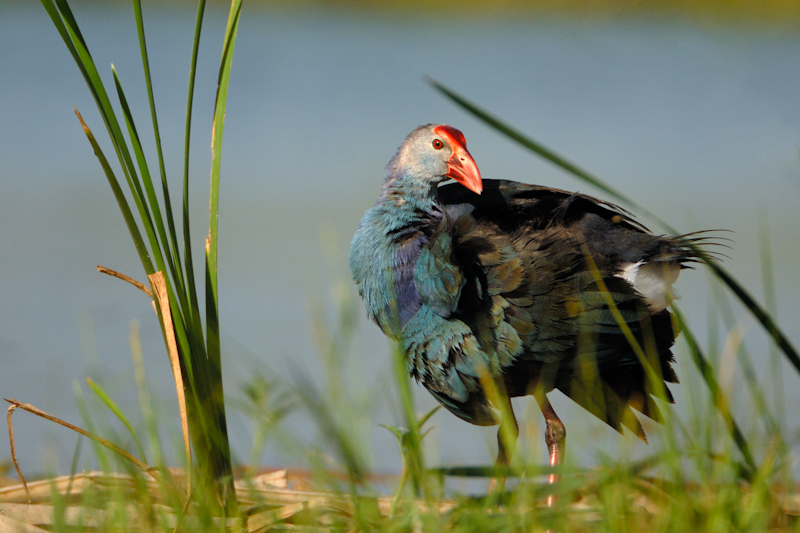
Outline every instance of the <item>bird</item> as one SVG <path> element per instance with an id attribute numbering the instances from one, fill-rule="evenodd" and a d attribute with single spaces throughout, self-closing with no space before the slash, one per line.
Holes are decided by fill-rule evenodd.
<path id="1" fill-rule="evenodd" d="M 633 409 L 660 423 L 664 419 L 654 397 L 675 403 L 667 384 L 678 383 L 671 349 L 679 331 L 667 307 L 675 296 L 673 285 L 681 270 L 698 262 L 698 250 L 706 238 L 699 232 L 681 236 L 655 235 L 619 206 L 587 195 L 507 180 L 483 179 L 461 131 L 445 124 L 427 124 L 412 130 L 391 159 L 376 203 L 365 212 L 351 242 L 349 268 L 369 318 L 403 350 L 407 372 L 453 415 L 478 426 L 499 425 L 497 467 L 509 465 L 520 429 L 509 398 L 533 395 L 544 416 L 549 463 L 552 467 L 563 463 L 567 430 L 546 396 L 557 389 L 621 434 L 625 426 L 646 442 L 645 432 Z"/>

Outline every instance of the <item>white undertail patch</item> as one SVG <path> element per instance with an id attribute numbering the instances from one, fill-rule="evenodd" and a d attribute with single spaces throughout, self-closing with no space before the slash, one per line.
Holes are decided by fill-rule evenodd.
<path id="1" fill-rule="evenodd" d="M 680 264 L 663 262 L 659 263 L 639 261 L 640 262 L 623 264 L 621 270 L 617 275 L 631 284 L 638 293 L 642 295 L 653 313 L 666 309 L 671 301 L 678 298 L 672 285 L 677 279 L 681 269 Z"/>

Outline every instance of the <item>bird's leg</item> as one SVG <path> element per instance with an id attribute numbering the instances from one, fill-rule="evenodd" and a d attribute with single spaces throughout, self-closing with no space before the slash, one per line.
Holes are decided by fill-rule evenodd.
<path id="1" fill-rule="evenodd" d="M 519 432 L 518 424 L 510 400 L 507 395 L 502 395 L 502 400 L 503 404 L 500 409 L 501 413 L 501 421 L 497 436 L 498 446 L 498 455 L 495 463 L 495 467 L 502 468 L 508 467 L 514 452 Z M 502 475 L 503 476 L 493 477 L 490 483 L 489 490 L 490 493 L 498 493 L 502 491 L 504 487 L 506 476 Z"/>
<path id="2" fill-rule="evenodd" d="M 563 461 L 565 450 L 566 429 L 552 407 L 549 401 L 545 395 L 537 396 L 537 399 L 546 421 L 545 438 L 549 454 L 549 466 L 555 466 L 560 465 Z M 555 494 L 549 494 L 547 501 L 547 506 L 552 507 L 556 500 Z M 557 481 L 558 477 L 555 473 L 551 473 L 548 478 L 548 484 L 553 484 Z"/>

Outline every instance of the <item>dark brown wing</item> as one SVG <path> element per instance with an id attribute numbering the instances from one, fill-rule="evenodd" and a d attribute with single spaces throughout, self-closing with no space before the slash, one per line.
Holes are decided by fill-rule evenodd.
<path id="1" fill-rule="evenodd" d="M 658 393 L 649 384 L 642 361 L 643 354 L 661 383 L 678 381 L 670 363 L 674 360 L 670 351 L 675 335 L 670 314 L 666 311 L 652 312 L 644 298 L 620 274 L 622 266 L 642 262 L 678 263 L 691 260 L 691 254 L 677 239 L 652 235 L 623 210 L 602 200 L 554 189 L 499 180 L 484 180 L 483 195 L 477 195 L 456 184 L 440 187 L 440 197 L 453 224 L 454 253 L 466 279 L 455 315 L 472 328 L 484 351 L 498 350 L 510 338 L 519 337 L 524 350 L 501 370 L 510 396 L 532 394 L 537 386 L 546 392 L 556 387 L 618 431 L 624 424 L 644 438 L 644 432 L 629 408 L 633 407 L 658 421 L 662 417 L 650 395 Z M 668 390 L 664 397 L 671 401 Z"/>

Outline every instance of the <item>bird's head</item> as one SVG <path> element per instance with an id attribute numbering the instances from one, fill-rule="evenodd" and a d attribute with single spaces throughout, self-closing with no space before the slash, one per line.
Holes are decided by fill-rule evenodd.
<path id="1" fill-rule="evenodd" d="M 418 180 L 425 180 L 434 185 L 451 178 L 475 193 L 480 194 L 483 188 L 479 169 L 466 147 L 466 142 L 462 132 L 450 126 L 429 124 L 417 128 L 406 138 L 389 165 L 390 175 L 401 176 Z"/>

